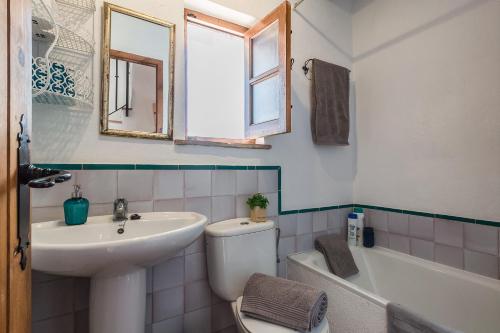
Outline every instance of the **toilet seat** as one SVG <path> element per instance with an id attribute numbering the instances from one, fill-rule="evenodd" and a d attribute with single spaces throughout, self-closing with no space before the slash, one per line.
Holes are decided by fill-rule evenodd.
<path id="1" fill-rule="evenodd" d="M 240 311 L 241 307 L 242 297 L 241 295 L 232 305 L 235 318 L 237 322 L 238 327 L 246 333 L 297 333 L 297 331 L 292 329 L 281 326 L 260 320 L 250 317 L 246 315 Z M 311 329 L 311 333 L 329 333 L 329 328 L 327 319 L 325 318 L 320 324 L 320 325 L 312 330 Z"/>

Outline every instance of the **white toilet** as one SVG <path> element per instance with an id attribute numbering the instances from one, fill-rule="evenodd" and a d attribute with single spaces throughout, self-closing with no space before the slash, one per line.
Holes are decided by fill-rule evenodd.
<path id="1" fill-rule="evenodd" d="M 277 276 L 277 268 L 276 229 L 273 221 L 258 223 L 252 222 L 247 218 L 239 218 L 215 223 L 206 227 L 205 232 L 206 236 L 209 282 L 212 289 L 220 298 L 231 302 L 234 316 L 239 332 L 244 333 L 291 333 L 297 331 L 246 316 L 240 311 L 243 292 L 246 282 L 252 274 L 257 272 L 273 276 Z M 326 317 L 319 326 L 312 330 L 313 333 L 329 333 L 328 323 Z"/>

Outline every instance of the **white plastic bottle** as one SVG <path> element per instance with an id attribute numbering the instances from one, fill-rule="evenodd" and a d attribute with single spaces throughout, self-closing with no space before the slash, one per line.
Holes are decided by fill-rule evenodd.
<path id="1" fill-rule="evenodd" d="M 348 216 L 348 224 L 347 237 L 347 241 L 349 246 L 356 246 L 357 226 L 357 215 L 354 213 L 350 213 Z"/>
<path id="2" fill-rule="evenodd" d="M 363 239 L 364 219 L 364 215 L 363 208 L 358 207 L 354 207 L 354 212 L 357 216 L 357 235 L 356 240 L 357 238 L 356 245 L 359 246 L 363 246 Z"/>

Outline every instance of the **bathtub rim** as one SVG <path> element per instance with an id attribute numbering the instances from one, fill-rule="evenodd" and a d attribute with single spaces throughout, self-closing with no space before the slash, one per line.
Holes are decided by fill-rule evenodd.
<path id="1" fill-rule="evenodd" d="M 411 264 L 414 264 L 448 276 L 464 280 L 468 283 L 478 284 L 483 286 L 500 292 L 500 280 L 490 277 L 431 261 L 383 247 L 376 246 L 372 248 L 356 247 L 357 250 L 366 251 L 375 251 L 387 256 L 403 260 Z M 334 281 L 349 290 L 362 297 L 369 298 L 377 304 L 381 306 L 385 307 L 390 301 L 353 283 L 339 277 L 333 274 L 328 271 L 324 271 L 300 259 L 300 257 L 314 252 L 319 253 L 318 250 L 314 250 L 305 251 L 288 255 L 286 259 L 306 268 Z"/>

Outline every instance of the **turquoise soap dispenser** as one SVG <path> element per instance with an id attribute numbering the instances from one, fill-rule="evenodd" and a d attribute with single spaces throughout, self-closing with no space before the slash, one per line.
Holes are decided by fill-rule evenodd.
<path id="1" fill-rule="evenodd" d="M 74 185 L 74 191 L 70 199 L 67 199 L 64 203 L 64 207 L 65 223 L 68 225 L 80 225 L 86 223 L 88 215 L 89 203 L 87 199 L 82 197 L 82 194 L 80 190 L 80 185 Z"/>

